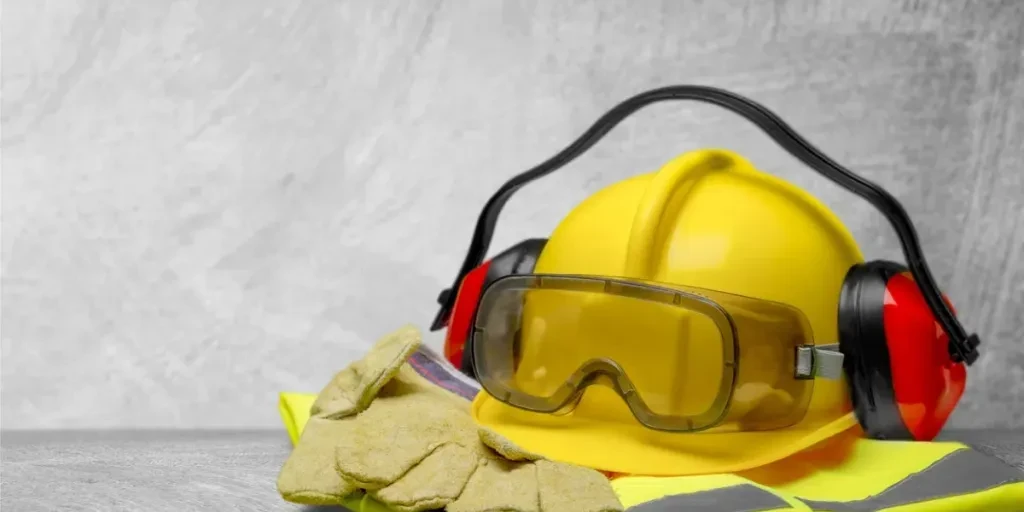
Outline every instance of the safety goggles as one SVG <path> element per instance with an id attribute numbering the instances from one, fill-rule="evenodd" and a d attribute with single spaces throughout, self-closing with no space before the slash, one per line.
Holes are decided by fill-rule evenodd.
<path id="1" fill-rule="evenodd" d="M 483 294 L 473 327 L 473 363 L 482 387 L 491 396 L 514 407 L 542 413 L 561 414 L 571 412 L 589 385 L 605 385 L 617 392 L 640 423 L 654 430 L 692 432 L 715 428 L 745 431 L 783 428 L 798 423 L 808 408 L 816 378 L 840 379 L 843 358 L 836 345 L 814 345 L 810 325 L 801 311 L 785 305 L 716 291 L 613 278 L 566 275 L 513 275 L 496 280 Z"/>

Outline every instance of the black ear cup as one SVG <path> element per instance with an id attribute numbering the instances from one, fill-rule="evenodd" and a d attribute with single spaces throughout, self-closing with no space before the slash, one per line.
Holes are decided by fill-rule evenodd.
<path id="1" fill-rule="evenodd" d="M 491 259 L 482 290 L 482 294 L 491 283 L 505 276 L 532 273 L 540 255 L 547 242 L 547 238 L 535 238 L 522 241 L 500 253 Z M 473 364 L 474 341 L 472 335 L 465 342 L 460 370 L 475 380 L 477 376 Z"/>
<path id="2" fill-rule="evenodd" d="M 497 279 L 508 275 L 525 274 L 532 272 L 541 253 L 547 242 L 547 238 L 541 239 L 536 238 L 523 241 L 509 248 L 495 256 L 491 261 L 484 287 Z"/>
<path id="3" fill-rule="evenodd" d="M 844 357 L 844 368 L 848 381 L 852 403 L 858 419 L 867 436 L 878 439 L 914 440 L 903 421 L 895 397 L 888 343 L 885 330 L 884 311 L 887 283 L 892 276 L 908 271 L 905 267 L 897 263 L 879 260 L 855 265 L 847 273 L 840 294 L 838 317 L 839 345 Z"/>

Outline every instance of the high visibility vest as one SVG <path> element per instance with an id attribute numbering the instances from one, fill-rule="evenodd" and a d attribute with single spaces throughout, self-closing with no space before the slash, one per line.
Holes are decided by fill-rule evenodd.
<path id="1" fill-rule="evenodd" d="M 741 473 L 677 477 L 613 476 L 611 485 L 628 512 L 764 512 L 787 511 L 824 512 L 1024 512 L 1024 471 L 956 442 L 912 442 L 876 441 L 850 436 L 833 440 L 773 464 Z M 296 444 L 308 417 L 308 412 L 316 396 L 307 394 L 281 393 L 279 408 L 292 442 Z M 392 512 L 389 508 L 364 495 L 350 496 L 343 505 L 354 512 Z"/>
<path id="2" fill-rule="evenodd" d="M 892 442 L 857 439 L 837 453 L 830 453 L 839 441 L 758 469 L 738 474 L 679 477 L 646 477 L 626 476 L 613 479 L 612 485 L 628 512 L 668 512 L 673 511 L 722 512 L 747 511 L 884 512 L 1020 512 L 1024 511 L 1024 471 L 959 443 Z"/>

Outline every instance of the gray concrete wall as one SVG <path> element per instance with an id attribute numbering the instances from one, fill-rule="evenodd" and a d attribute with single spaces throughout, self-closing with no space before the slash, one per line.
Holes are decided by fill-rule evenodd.
<path id="1" fill-rule="evenodd" d="M 281 390 L 314 391 L 381 334 L 405 322 L 429 323 L 437 291 L 448 283 L 460 262 L 480 205 L 507 177 L 552 155 L 616 102 L 647 88 L 673 83 L 703 83 L 748 94 L 778 112 L 834 158 L 889 188 L 915 219 L 935 273 L 965 319 L 987 342 L 954 422 L 960 426 L 1024 426 L 1024 72 L 1022 68 L 1024 2 L 906 1 L 522 1 L 331 1 L 9 0 L 3 3 L 2 414 L 4 428 L 278 426 L 274 395 Z M 522 191 L 507 207 L 494 245 L 546 234 L 579 199 L 619 178 L 654 169 L 681 152 L 707 146 L 727 147 L 819 196 L 845 220 L 869 258 L 900 258 L 899 246 L 885 221 L 864 202 L 814 175 L 745 121 L 713 107 L 677 104 L 654 107 L 631 119 L 568 169 Z"/>

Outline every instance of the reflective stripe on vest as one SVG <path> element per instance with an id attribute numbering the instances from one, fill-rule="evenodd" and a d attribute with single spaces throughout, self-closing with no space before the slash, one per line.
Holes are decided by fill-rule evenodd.
<path id="1" fill-rule="evenodd" d="M 685 494 L 670 495 L 629 508 L 628 512 L 678 512 L 682 511 L 703 512 L 754 512 L 789 508 L 789 504 L 777 496 L 751 484 L 742 484 L 733 486 L 716 489 Z"/>
<path id="2" fill-rule="evenodd" d="M 910 475 L 877 494 L 860 500 L 836 502 L 810 500 L 797 498 L 813 510 L 836 512 L 866 512 L 883 510 L 894 507 L 975 493 L 1013 483 L 1024 482 L 1024 472 L 995 458 L 970 449 L 962 449 L 953 452 L 921 471 Z M 786 509 L 790 506 L 777 495 L 751 484 L 742 484 L 717 489 L 667 496 L 631 507 L 628 512 L 671 512 L 680 511 L 711 512 L 753 512 Z"/>
<path id="3" fill-rule="evenodd" d="M 878 494 L 861 500 L 845 502 L 833 502 L 801 500 L 816 510 L 827 510 L 833 512 L 849 512 L 876 511 L 899 506 L 979 492 L 1006 484 L 1024 481 L 1024 472 L 1009 465 L 995 458 L 970 449 L 963 449 L 952 452 L 920 472 L 910 475 Z"/>

